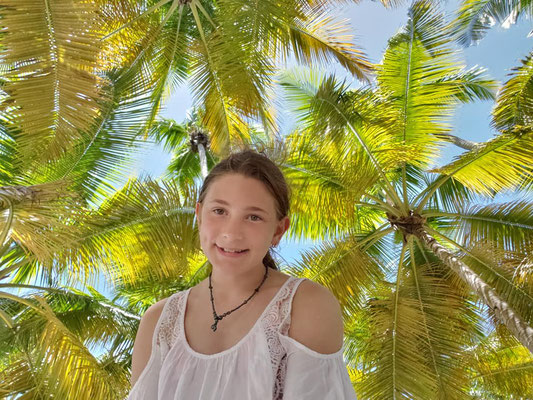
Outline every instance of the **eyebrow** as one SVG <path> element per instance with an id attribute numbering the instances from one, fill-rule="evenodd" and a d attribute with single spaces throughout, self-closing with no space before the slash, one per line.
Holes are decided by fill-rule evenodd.
<path id="1" fill-rule="evenodd" d="M 246 210 L 253 211 L 258 211 L 268 214 L 268 212 L 261 208 L 253 206 L 249 206 L 251 207 L 247 207 Z M 217 203 L 224 205 L 229 206 L 229 203 L 223 200 L 219 199 L 214 199 L 210 202 Z"/>

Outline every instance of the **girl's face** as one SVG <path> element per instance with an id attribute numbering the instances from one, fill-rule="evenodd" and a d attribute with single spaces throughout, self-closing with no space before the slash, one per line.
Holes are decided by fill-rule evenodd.
<path id="1" fill-rule="evenodd" d="M 199 230 L 201 247 L 213 266 L 232 269 L 238 268 L 241 273 L 244 269 L 262 267 L 262 261 L 270 246 L 278 244 L 289 225 L 289 218 L 285 217 L 279 222 L 276 215 L 276 201 L 261 181 L 239 174 L 231 173 L 216 178 L 210 185 L 202 203 L 196 203 L 196 214 Z"/>

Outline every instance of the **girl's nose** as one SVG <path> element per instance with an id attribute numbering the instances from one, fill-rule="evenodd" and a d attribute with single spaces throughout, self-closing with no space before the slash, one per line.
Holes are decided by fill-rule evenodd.
<path id="1" fill-rule="evenodd" d="M 222 236 L 225 238 L 233 240 L 239 240 L 243 239 L 243 232 L 241 227 L 239 223 L 238 222 L 228 221 L 224 226 L 222 232 Z"/>

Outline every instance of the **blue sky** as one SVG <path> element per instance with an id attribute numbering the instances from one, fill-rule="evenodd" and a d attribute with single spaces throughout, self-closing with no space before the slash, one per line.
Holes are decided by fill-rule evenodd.
<path id="1" fill-rule="evenodd" d="M 519 60 L 524 58 L 532 48 L 533 38 L 526 37 L 533 28 L 530 20 L 523 19 L 508 29 L 504 29 L 499 26 L 494 26 L 479 44 L 463 50 L 464 60 L 468 67 L 479 66 L 485 67 L 491 77 L 503 82 L 512 68 L 519 65 Z M 407 20 L 407 6 L 386 10 L 379 2 L 364 1 L 358 4 L 349 4 L 332 11 L 334 15 L 348 19 L 357 45 L 364 50 L 370 60 L 375 63 L 379 62 L 387 44 L 387 40 L 401 28 Z M 453 120 L 454 130 L 450 133 L 477 142 L 489 140 L 495 133 L 490 127 L 490 112 L 493 104 L 489 100 L 461 106 Z M 192 105 L 192 99 L 186 84 L 172 94 L 167 101 L 161 114 L 164 118 L 171 118 L 179 122 L 184 121 L 187 111 Z M 147 174 L 158 176 L 162 173 L 171 157 L 157 147 L 140 157 L 135 174 Z M 296 243 L 283 240 L 279 247 L 281 256 L 288 261 L 298 258 L 300 251 L 310 246 L 312 243 Z M 441 157 L 441 164 L 447 163 L 455 156 L 461 153 L 461 149 L 451 145 L 446 147 Z M 459 2 L 450 0 L 444 6 L 447 13 L 452 12 Z M 338 66 L 331 66 L 337 73 L 342 74 L 342 69 Z"/>

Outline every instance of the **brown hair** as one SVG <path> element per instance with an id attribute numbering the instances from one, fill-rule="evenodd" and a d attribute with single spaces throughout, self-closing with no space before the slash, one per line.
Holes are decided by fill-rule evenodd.
<path id="1" fill-rule="evenodd" d="M 209 185 L 217 178 L 230 173 L 237 173 L 247 177 L 254 178 L 263 183 L 267 189 L 275 199 L 277 207 L 276 212 L 278 221 L 287 216 L 289 212 L 290 190 L 283 174 L 277 165 L 266 156 L 253 150 L 248 149 L 232 154 L 214 166 L 205 179 L 200 190 L 198 202 L 202 203 L 206 195 Z M 263 260 L 263 264 L 268 267 L 277 270 L 277 266 L 269 250 Z"/>

